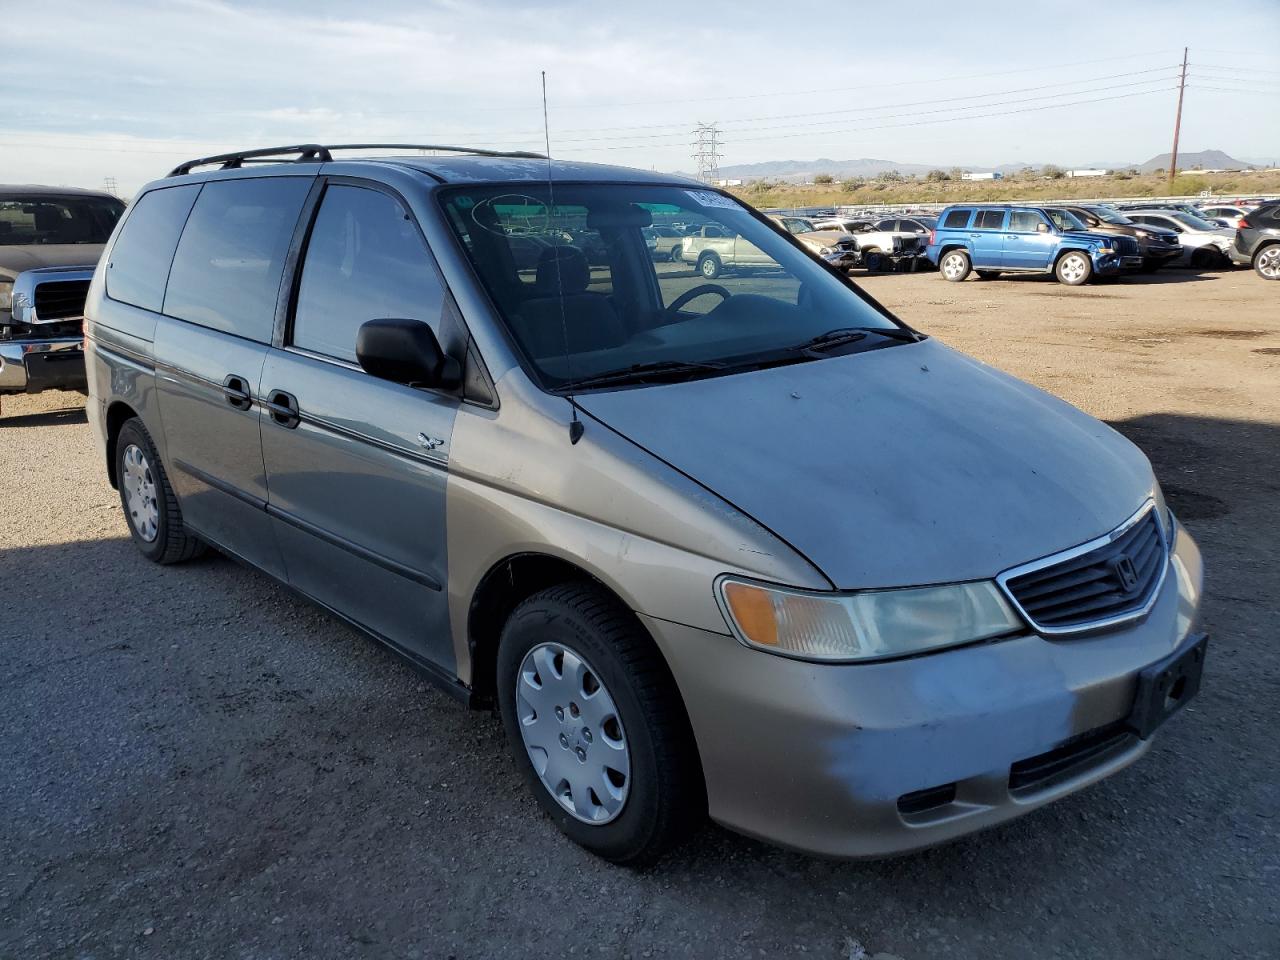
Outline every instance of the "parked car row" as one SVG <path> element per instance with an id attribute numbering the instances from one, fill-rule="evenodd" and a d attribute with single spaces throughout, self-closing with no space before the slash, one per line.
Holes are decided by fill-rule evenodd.
<path id="1" fill-rule="evenodd" d="M 945 208 L 929 238 L 926 254 L 947 281 L 959 282 L 974 274 L 981 279 L 991 279 L 1003 273 L 1052 273 L 1062 284 L 1081 285 L 1095 278 L 1155 270 L 1170 263 L 1203 269 L 1232 264 L 1250 264 L 1264 279 L 1280 279 L 1280 225 L 1276 221 L 1280 201 L 1242 212 L 1234 226 L 1223 226 L 1184 204 L 1135 204 L 1122 209 L 1100 204 L 1037 205 L 999 204 L 965 204 Z"/>

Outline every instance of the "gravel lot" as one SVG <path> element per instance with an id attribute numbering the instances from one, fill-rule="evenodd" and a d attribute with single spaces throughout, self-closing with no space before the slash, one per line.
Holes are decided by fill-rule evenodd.
<path id="1" fill-rule="evenodd" d="M 0 575 L 0 957 L 657 957 L 858 957 L 883 952 L 904 958 L 1275 957 L 1280 954 L 1280 780 L 1275 733 L 1280 704 L 1276 624 L 1280 614 L 1280 287 L 1245 272 L 1167 274 L 1071 290 L 1040 278 L 948 284 L 932 274 L 869 277 L 868 289 L 912 324 L 1062 396 L 1127 433 L 1151 455 L 1174 507 L 1205 549 L 1209 583 L 1204 621 L 1214 637 L 1202 696 L 1164 730 L 1145 760 L 1109 781 L 993 832 L 914 856 L 875 863 L 833 863 L 782 852 L 710 826 L 659 867 L 637 874 L 595 861 L 555 833 L 518 782 L 495 717 L 466 712 L 386 652 L 258 575 L 216 556 L 171 569 L 149 565 L 134 552 L 75 394 L 6 398 L 0 426 Z"/>

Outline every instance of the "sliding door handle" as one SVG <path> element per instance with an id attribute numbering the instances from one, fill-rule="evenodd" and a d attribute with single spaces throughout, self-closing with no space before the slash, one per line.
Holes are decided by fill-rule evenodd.
<path id="1" fill-rule="evenodd" d="M 251 407 L 253 400 L 247 381 L 243 377 L 233 374 L 226 377 L 222 384 L 224 397 L 229 405 L 240 410 L 247 410 Z"/>

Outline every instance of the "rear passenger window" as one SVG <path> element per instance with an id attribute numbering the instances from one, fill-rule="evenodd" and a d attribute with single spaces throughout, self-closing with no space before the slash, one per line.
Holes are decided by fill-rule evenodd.
<path id="1" fill-rule="evenodd" d="M 161 311 L 167 278 L 177 242 L 193 203 L 200 189 L 198 184 L 152 190 L 136 200 L 113 247 L 106 275 L 106 293 L 112 299 L 156 312 Z"/>
<path id="2" fill-rule="evenodd" d="M 174 258 L 164 302 L 164 313 L 190 322 L 265 343 L 270 341 L 284 260 L 306 195 L 314 182 L 311 178 L 276 177 L 206 182 L 192 210 Z"/>
<path id="3" fill-rule="evenodd" d="M 384 192 L 338 184 L 327 189 L 311 233 L 300 283 L 291 342 L 296 347 L 354 363 L 358 328 L 367 321 L 380 318 L 404 318 L 422 320 L 438 332 L 443 302 L 443 288 L 417 227 L 401 203 Z"/>
<path id="4" fill-rule="evenodd" d="M 1038 225 L 1044 222 L 1040 216 L 1035 213 L 1027 211 L 1011 211 L 1010 216 L 1009 231 L 1020 233 L 1033 233 L 1037 231 Z"/>
<path id="5" fill-rule="evenodd" d="M 968 224 L 969 216 L 971 211 L 967 210 L 953 210 L 947 215 L 943 224 L 943 228 L 954 229 L 960 229 L 965 228 Z"/>
<path id="6" fill-rule="evenodd" d="M 975 229 L 992 230 L 997 230 L 1002 229 L 1004 221 L 1004 211 L 996 210 L 983 210 L 978 212 L 973 225 Z"/>

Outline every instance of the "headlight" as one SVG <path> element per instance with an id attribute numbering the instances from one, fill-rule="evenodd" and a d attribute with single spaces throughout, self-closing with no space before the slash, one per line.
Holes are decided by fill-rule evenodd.
<path id="1" fill-rule="evenodd" d="M 830 255 L 836 251 L 830 247 L 824 246 L 819 248 L 818 253 L 823 256 Z"/>
<path id="2" fill-rule="evenodd" d="M 1110 255 L 1116 252 L 1115 248 L 1108 246 L 1103 246 L 1098 248 L 1098 253 L 1105 255 Z"/>
<path id="3" fill-rule="evenodd" d="M 12 301 L 13 281 L 9 280 L 0 280 L 0 309 L 9 311 L 12 307 Z"/>
<path id="4" fill-rule="evenodd" d="M 746 645 L 797 659 L 824 661 L 862 661 L 909 655 L 1003 635 L 1021 629 L 1022 623 L 991 580 L 950 585 L 867 591 L 843 594 L 812 592 L 776 587 L 725 577 L 718 583 L 724 613 L 737 638 Z"/>
<path id="5" fill-rule="evenodd" d="M 1167 503 L 1160 484 L 1156 480 L 1154 490 L 1155 510 L 1158 522 L 1162 529 L 1167 543 L 1172 544 L 1173 536 L 1175 527 L 1173 514 Z"/>
<path id="6" fill-rule="evenodd" d="M 1151 235 L 1147 231 L 1139 229 L 1135 231 L 1137 237 L 1143 238 L 1147 238 Z"/>

